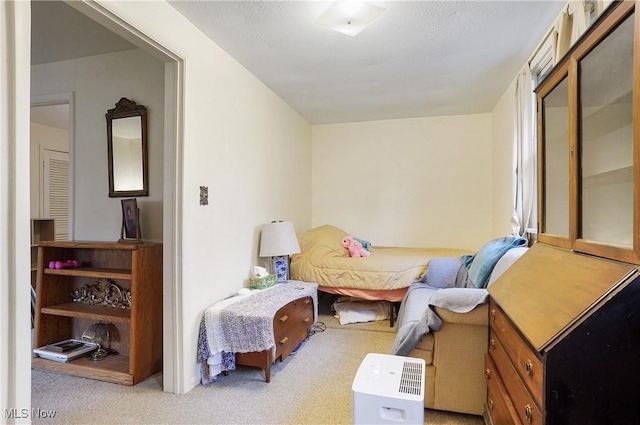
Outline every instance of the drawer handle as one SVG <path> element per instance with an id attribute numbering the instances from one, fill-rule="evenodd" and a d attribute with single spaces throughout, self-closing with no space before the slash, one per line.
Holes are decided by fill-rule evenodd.
<path id="1" fill-rule="evenodd" d="M 495 340 L 496 339 L 492 338 L 490 340 L 490 350 L 495 350 L 496 344 Z"/>
<path id="2" fill-rule="evenodd" d="M 284 337 L 281 341 L 280 339 L 280 345 L 284 345 L 288 340 L 288 337 Z"/>
<path id="3" fill-rule="evenodd" d="M 308 304 L 312 301 L 308 298 L 305 298 L 304 300 L 304 304 Z"/>
<path id="4" fill-rule="evenodd" d="M 490 317 L 492 321 L 495 321 L 496 319 L 496 310 L 494 309 L 493 308 L 490 312 Z"/>
<path id="5" fill-rule="evenodd" d="M 485 371 L 485 377 L 486 379 L 490 379 L 491 375 L 491 372 L 489 368 L 488 367 Z"/>
<path id="6" fill-rule="evenodd" d="M 533 365 L 530 359 L 525 362 L 525 370 L 528 376 L 531 377 L 533 376 Z"/>
<path id="7" fill-rule="evenodd" d="M 532 410 L 531 406 L 528 403 L 525 407 L 525 415 L 528 423 L 532 423 L 533 419 Z"/>
<path id="8" fill-rule="evenodd" d="M 310 322 L 310 319 L 309 318 L 305 318 L 303 322 L 306 324 Z"/>
<path id="9" fill-rule="evenodd" d="M 490 399 L 489 398 L 488 403 L 489 410 L 493 410 L 494 406 L 494 403 L 492 399 Z"/>
<path id="10" fill-rule="evenodd" d="M 286 315 L 282 316 L 279 320 L 281 321 L 279 322 L 284 322 L 288 320 L 288 316 Z"/>

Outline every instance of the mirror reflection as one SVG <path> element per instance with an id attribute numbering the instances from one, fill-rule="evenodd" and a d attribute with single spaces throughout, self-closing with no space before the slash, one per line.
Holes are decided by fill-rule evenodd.
<path id="1" fill-rule="evenodd" d="M 543 100 L 544 130 L 544 143 L 543 152 L 545 165 L 544 172 L 545 185 L 544 194 L 544 233 L 564 237 L 569 237 L 569 181 L 569 151 L 568 147 L 569 129 L 568 79 L 565 77 Z"/>
<path id="2" fill-rule="evenodd" d="M 143 182 L 142 163 L 142 150 L 141 117 L 117 118 L 112 121 L 113 163 L 113 171 L 114 191 L 120 191 L 141 190 L 144 186 Z"/>
<path id="3" fill-rule="evenodd" d="M 115 109 L 110 109 L 106 115 L 107 120 L 109 173 L 109 197 L 137 196 L 148 196 L 147 176 L 146 125 L 146 108 L 123 97 L 116 105 Z"/>

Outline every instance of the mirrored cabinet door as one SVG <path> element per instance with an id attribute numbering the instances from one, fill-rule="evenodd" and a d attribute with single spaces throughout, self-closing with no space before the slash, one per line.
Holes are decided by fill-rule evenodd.
<path id="1" fill-rule="evenodd" d="M 542 111 L 544 119 L 544 143 L 543 147 L 544 165 L 544 201 L 543 232 L 548 235 L 560 237 L 565 239 L 569 237 L 569 150 L 569 115 L 568 92 L 568 81 L 566 76 L 545 96 L 542 102 Z"/>
<path id="2" fill-rule="evenodd" d="M 612 4 L 536 88 L 538 108 L 539 208 L 539 241 L 580 252 L 640 265 L 640 26 L 635 2 L 617 2 Z"/>
<path id="3" fill-rule="evenodd" d="M 634 14 L 631 14 L 612 32 L 579 62 L 580 121 L 581 149 L 581 238 L 585 240 L 622 246 L 629 248 L 633 246 L 633 70 Z"/>

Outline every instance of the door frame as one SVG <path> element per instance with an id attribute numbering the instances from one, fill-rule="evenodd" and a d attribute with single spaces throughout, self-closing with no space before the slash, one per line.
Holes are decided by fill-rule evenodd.
<path id="1" fill-rule="evenodd" d="M 183 341 L 182 272 L 180 259 L 182 255 L 182 203 L 184 112 L 185 59 L 144 32 L 94 0 L 88 0 L 83 2 L 64 0 L 67 4 L 165 63 L 164 122 L 164 167 L 163 220 L 163 391 L 180 394 L 185 392 L 185 371 L 182 350 Z"/>

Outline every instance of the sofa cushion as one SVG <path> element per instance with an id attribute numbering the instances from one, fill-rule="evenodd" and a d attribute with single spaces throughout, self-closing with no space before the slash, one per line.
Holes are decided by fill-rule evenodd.
<path id="1" fill-rule="evenodd" d="M 418 344 L 414 348 L 414 350 L 421 350 L 419 357 L 424 359 L 427 365 L 433 364 L 434 339 L 433 333 L 428 333 L 423 336 L 420 340 Z"/>
<path id="2" fill-rule="evenodd" d="M 456 284 L 460 279 L 461 269 L 464 269 L 461 261 L 459 257 L 437 257 L 429 260 L 428 266 L 423 277 L 419 282 L 425 283 L 431 287 L 436 288 L 451 288 L 457 286 Z"/>
<path id="3" fill-rule="evenodd" d="M 445 327 L 447 323 L 452 323 L 464 325 L 487 326 L 488 314 L 488 304 L 484 304 L 480 305 L 468 312 L 464 313 L 459 313 L 453 312 L 444 308 L 435 307 L 435 312 L 442 320 Z"/>

